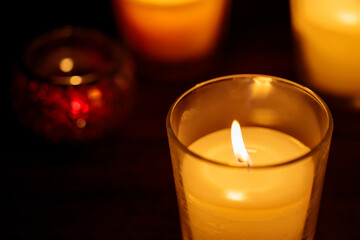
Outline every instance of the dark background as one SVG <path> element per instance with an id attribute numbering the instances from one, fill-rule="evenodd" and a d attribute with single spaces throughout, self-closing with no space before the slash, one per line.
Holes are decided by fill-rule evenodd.
<path id="1" fill-rule="evenodd" d="M 110 1 L 93 1 L 8 1 L 2 5 L 2 55 L 1 120 L 2 132 L 1 162 L 2 178 L 1 184 L 2 220 L 1 239 L 181 239 L 175 192 L 165 126 L 166 114 L 173 101 L 190 86 L 207 79 L 224 75 L 242 73 L 262 73 L 299 81 L 295 70 L 293 41 L 291 31 L 288 1 L 233 1 L 228 27 L 219 52 L 216 66 L 205 75 L 193 81 L 173 84 L 147 81 L 137 78 L 137 92 L 134 106 L 121 131 L 116 135 L 92 143 L 71 145 L 56 144 L 36 135 L 29 129 L 22 126 L 12 112 L 10 90 L 13 66 L 27 45 L 37 36 L 55 28 L 67 25 L 77 25 L 95 28 L 112 37 L 122 39 L 118 36 Z M 316 239 L 360 239 L 360 199 L 359 176 L 360 120 L 359 113 L 346 112 L 330 104 L 334 117 L 335 125 L 318 224 Z"/>

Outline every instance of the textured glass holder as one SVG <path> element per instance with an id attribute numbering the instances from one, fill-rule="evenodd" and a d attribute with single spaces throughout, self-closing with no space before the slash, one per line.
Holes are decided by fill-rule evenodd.
<path id="1" fill-rule="evenodd" d="M 13 105 L 16 113 L 23 124 L 33 129 L 35 133 L 56 142 L 73 142 L 97 139 L 115 132 L 126 118 L 132 105 L 135 86 L 133 75 L 133 63 L 124 50 L 112 39 L 96 30 L 71 26 L 53 30 L 38 37 L 27 48 L 15 71 L 13 85 Z"/>

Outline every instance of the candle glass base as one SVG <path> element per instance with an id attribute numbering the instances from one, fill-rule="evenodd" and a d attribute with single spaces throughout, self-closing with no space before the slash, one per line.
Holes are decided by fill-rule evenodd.
<path id="1" fill-rule="evenodd" d="M 240 239 L 282 239 L 291 240 L 314 239 L 316 225 L 333 126 L 331 113 L 325 103 L 312 91 L 294 82 L 270 76 L 260 75 L 233 75 L 210 80 L 197 85 L 182 95 L 170 108 L 167 118 L 167 129 L 182 230 L 183 240 Z M 250 145 L 249 153 L 255 155 L 253 166 L 238 165 L 230 159 L 234 156 L 229 155 L 230 161 L 224 161 L 223 149 L 228 147 L 226 134 L 233 120 L 237 120 L 244 129 L 244 141 Z M 257 154 L 263 151 L 270 154 L 261 156 Z M 302 149 L 294 156 L 295 148 Z M 272 146 L 267 149 L 263 142 Z M 280 161 L 280 155 L 286 156 Z"/>

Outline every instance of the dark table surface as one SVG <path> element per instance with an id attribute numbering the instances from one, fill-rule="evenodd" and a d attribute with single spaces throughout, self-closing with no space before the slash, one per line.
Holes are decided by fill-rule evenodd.
<path id="1" fill-rule="evenodd" d="M 116 134 L 91 143 L 81 144 L 57 144 L 36 135 L 30 130 L 20 124 L 12 112 L 10 91 L 12 66 L 29 42 L 38 35 L 52 29 L 66 25 L 79 25 L 98 29 L 111 37 L 118 37 L 110 3 L 106 1 L 71 2 L 67 1 L 45 3 L 9 1 L 1 9 L 10 16 L 3 24 L 2 37 L 5 41 L 2 46 L 5 62 L 1 67 L 4 74 L 1 106 L 2 140 L 1 163 L 2 189 L 1 194 L 3 222 L 0 239 L 181 239 L 176 199 L 166 133 L 165 120 L 168 109 L 175 99 L 188 88 L 203 80 L 228 74 L 249 73 L 267 74 L 299 81 L 295 68 L 293 42 L 287 1 L 234 1 L 232 6 L 228 30 L 213 67 L 205 74 L 192 81 L 174 83 L 149 81 L 138 75 L 135 103 L 127 120 Z M 343 110 L 330 104 L 335 124 L 316 235 L 316 239 L 360 239 L 360 114 Z"/>

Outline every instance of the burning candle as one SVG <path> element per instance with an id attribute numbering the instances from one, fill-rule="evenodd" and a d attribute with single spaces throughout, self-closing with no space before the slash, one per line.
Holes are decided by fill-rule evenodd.
<path id="1" fill-rule="evenodd" d="M 304 228 L 312 187 L 312 183 L 314 171 L 313 164 L 310 158 L 302 162 L 284 168 L 274 169 L 273 171 L 244 169 L 240 171 L 212 165 L 186 157 L 183 163 L 183 180 L 185 196 L 189 213 L 189 221 L 192 227 L 192 239 L 212 239 L 216 236 L 226 239 L 261 239 L 265 236 L 269 236 L 273 239 L 302 239 L 302 232 Z M 245 144 L 237 146 L 247 160 L 252 159 L 254 166 L 284 163 L 287 159 L 294 159 L 309 152 L 310 148 L 291 136 L 273 129 L 258 127 L 242 127 L 243 135 L 250 158 L 246 155 Z M 229 127 L 211 133 L 197 140 L 189 146 L 190 150 L 208 159 L 213 159 L 226 165 L 235 166 L 240 163 L 234 157 Z M 246 159 L 244 164 L 248 164 Z"/>
<path id="2" fill-rule="evenodd" d="M 360 2 L 355 0 L 291 0 L 292 23 L 297 40 L 299 44 L 299 52 L 303 62 L 303 66 L 307 75 L 308 81 L 311 85 L 323 92 L 331 95 L 348 98 L 360 95 L 360 70 L 358 66 L 360 59 Z"/>
<path id="3" fill-rule="evenodd" d="M 184 240 L 221 239 L 233 240 L 238 239 L 254 240 L 265 239 L 283 239 L 290 240 L 313 239 L 315 233 L 316 223 L 332 130 L 332 120 L 330 112 L 323 101 L 310 90 L 290 81 L 269 76 L 253 75 L 234 75 L 214 79 L 197 85 L 182 95 L 171 107 L 167 119 L 167 126 L 172 163 L 179 208 L 182 231 Z M 230 129 L 231 122 L 235 119 L 241 123 L 242 127 L 235 121 Z"/>
<path id="4" fill-rule="evenodd" d="M 113 0 L 114 11 L 121 31 L 125 39 L 134 51 L 150 59 L 168 62 L 168 61 L 175 62 L 191 60 L 203 57 L 213 50 L 218 40 L 228 0 Z"/>

